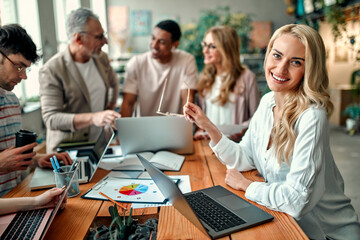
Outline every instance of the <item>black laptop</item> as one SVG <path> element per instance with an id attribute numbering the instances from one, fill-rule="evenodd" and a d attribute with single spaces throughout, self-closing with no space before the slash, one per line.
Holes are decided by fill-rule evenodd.
<path id="1" fill-rule="evenodd" d="M 154 166 L 147 160 L 139 154 L 137 154 L 139 159 L 162 193 L 164 197 L 171 201 L 174 207 L 199 229 L 204 233 L 214 239 L 229 235 L 232 233 L 262 224 L 273 220 L 273 216 L 264 211 L 224 188 L 220 186 L 216 186 L 185 194 L 183 194 L 175 183 L 166 175 Z"/>

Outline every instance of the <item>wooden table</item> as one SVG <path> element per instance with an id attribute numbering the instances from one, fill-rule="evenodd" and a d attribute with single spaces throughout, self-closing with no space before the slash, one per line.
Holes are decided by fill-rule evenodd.
<path id="1" fill-rule="evenodd" d="M 66 208 L 56 216 L 45 238 L 46 239 L 83 239 L 91 225 L 98 220 L 109 217 L 108 207 L 114 205 L 107 201 L 83 199 L 80 197 L 98 181 L 109 172 L 99 168 L 90 184 L 80 184 L 80 195 L 73 198 L 68 199 Z M 194 141 L 194 154 L 186 156 L 186 159 L 180 172 L 165 172 L 169 175 L 190 175 L 191 190 L 197 190 L 217 185 L 221 185 L 244 199 L 244 192 L 235 190 L 227 186 L 224 182 L 226 167 L 219 162 L 208 145 L 208 141 Z M 173 207 L 169 207 L 136 209 L 133 214 L 137 217 L 159 217 L 158 235 L 156 239 L 205 239 L 209 238 L 194 226 Z M 272 211 L 253 202 L 252 203 L 274 216 L 274 220 L 268 223 L 232 234 L 231 239 L 308 239 L 307 237 L 292 217 L 284 213 Z M 31 174 L 15 188 L 4 197 L 35 196 L 44 191 L 35 191 L 31 192 L 28 187 L 31 179 Z M 251 180 L 262 181 L 262 177 L 257 175 L 257 171 L 245 172 L 245 176 Z M 229 237 L 224 237 L 220 239 L 230 239 Z"/>

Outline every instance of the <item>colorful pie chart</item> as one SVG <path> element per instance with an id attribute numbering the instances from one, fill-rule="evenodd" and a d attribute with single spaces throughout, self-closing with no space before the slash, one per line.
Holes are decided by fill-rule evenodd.
<path id="1" fill-rule="evenodd" d="M 133 196 L 131 195 L 136 195 L 144 193 L 148 190 L 148 186 L 141 184 L 133 184 L 131 185 L 124 186 L 120 189 L 119 193 L 123 194 L 124 195 Z"/>

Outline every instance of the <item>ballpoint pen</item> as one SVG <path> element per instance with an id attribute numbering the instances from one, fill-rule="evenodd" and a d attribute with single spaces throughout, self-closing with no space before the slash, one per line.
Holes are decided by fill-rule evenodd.
<path id="1" fill-rule="evenodd" d="M 72 165 L 70 169 L 70 172 L 74 171 L 79 163 L 78 160 L 75 160 Z"/>
<path id="2" fill-rule="evenodd" d="M 58 170 L 58 172 L 63 172 L 63 170 L 61 169 L 58 161 L 56 155 L 54 155 L 53 158 L 56 166 Z"/>
<path id="3" fill-rule="evenodd" d="M 51 156 L 50 161 L 52 166 L 55 172 L 58 172 L 57 168 L 52 157 Z"/>

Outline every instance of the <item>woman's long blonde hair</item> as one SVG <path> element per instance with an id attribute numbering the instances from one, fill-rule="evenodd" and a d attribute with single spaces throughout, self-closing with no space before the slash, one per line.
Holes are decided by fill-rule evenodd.
<path id="1" fill-rule="evenodd" d="M 222 106 L 226 104 L 229 100 L 229 95 L 233 91 L 236 84 L 236 81 L 243 72 L 245 68 L 241 65 L 240 58 L 240 40 L 235 30 L 228 26 L 216 26 L 209 29 L 204 35 L 211 34 L 217 51 L 220 53 L 222 60 L 222 68 L 226 74 L 222 83 L 220 91 L 220 95 L 214 100 Z M 201 72 L 198 88 L 199 95 L 203 97 L 210 91 L 214 83 L 217 72 L 215 66 L 212 64 L 206 64 L 202 73 Z M 240 94 L 241 92 L 237 93 Z"/>
<path id="2" fill-rule="evenodd" d="M 333 109 L 333 105 L 330 99 L 327 89 L 329 82 L 326 66 L 326 53 L 323 41 L 319 33 L 309 26 L 300 24 L 289 24 L 278 29 L 273 35 L 269 42 L 264 62 L 264 67 L 266 68 L 267 59 L 272 49 L 275 40 L 281 36 L 287 34 L 291 35 L 299 39 L 305 47 L 305 69 L 303 79 L 300 84 L 292 93 L 287 95 L 280 118 L 277 124 L 274 125 L 272 132 L 272 136 L 275 152 L 280 165 L 283 160 L 290 166 L 290 159 L 292 155 L 295 142 L 297 136 L 294 130 L 294 126 L 300 115 L 312 104 L 326 109 L 328 117 L 330 116 Z"/>

